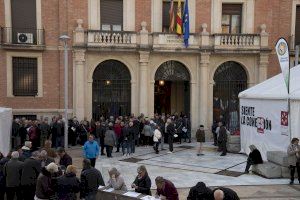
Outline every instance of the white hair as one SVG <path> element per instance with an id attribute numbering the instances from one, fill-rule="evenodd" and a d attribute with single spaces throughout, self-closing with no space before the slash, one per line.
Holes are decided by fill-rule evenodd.
<path id="1" fill-rule="evenodd" d="M 53 162 L 52 162 L 46 166 L 46 170 L 51 173 L 59 172 L 58 171 L 58 166 Z"/>
<path id="2" fill-rule="evenodd" d="M 215 200 L 223 200 L 224 198 L 224 192 L 222 190 L 218 189 L 214 191 L 214 196 Z"/>
<path id="3" fill-rule="evenodd" d="M 19 157 L 19 152 L 17 151 L 13 151 L 11 155 L 12 158 L 18 159 Z"/>

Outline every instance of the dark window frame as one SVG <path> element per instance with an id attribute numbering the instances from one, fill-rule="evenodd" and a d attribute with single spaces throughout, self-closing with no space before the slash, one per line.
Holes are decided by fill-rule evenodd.
<path id="1" fill-rule="evenodd" d="M 297 5 L 296 7 L 295 22 L 295 33 L 294 38 L 295 36 L 294 41 L 295 45 L 300 45 L 300 5 Z"/>
<path id="2" fill-rule="evenodd" d="M 229 24 L 223 24 L 223 23 L 221 19 L 222 32 L 223 34 L 223 27 L 228 27 L 229 32 L 225 32 L 228 34 L 233 34 L 232 32 L 232 28 L 233 26 L 232 22 L 233 16 L 239 15 L 240 17 L 239 21 L 239 25 L 238 32 L 234 34 L 241 34 L 242 32 L 242 26 L 243 8 L 244 4 L 229 4 L 225 3 L 227 4 L 222 4 L 222 19 L 224 15 L 228 15 L 229 17 Z"/>
<path id="3" fill-rule="evenodd" d="M 12 57 L 12 73 L 13 81 L 12 79 L 13 89 L 13 95 L 16 96 L 32 96 L 34 97 L 38 95 L 38 59 L 35 57 Z"/>
<path id="4" fill-rule="evenodd" d="M 124 0 L 103 0 L 105 1 L 101 1 L 100 6 L 100 30 L 105 31 L 123 31 L 124 29 L 124 14 L 123 16 L 124 8 Z M 121 17 L 119 16 L 121 19 L 121 21 L 117 23 L 113 22 L 105 21 L 107 20 L 109 20 L 105 17 L 102 16 L 106 14 L 102 11 L 105 10 L 111 10 L 109 11 L 113 13 L 109 13 L 112 14 L 115 12 L 111 9 L 104 9 L 106 8 L 102 5 L 107 4 L 107 2 L 112 2 L 115 1 L 120 1 L 121 3 L 121 8 L 122 12 L 121 13 Z M 121 26 L 121 30 L 113 30 L 113 26 L 119 26 L 119 25 Z M 109 26 L 109 30 L 105 30 L 103 29 L 103 25 L 107 25 Z M 118 17 L 112 18 L 114 17 L 110 17 L 109 21 L 110 20 L 114 20 L 113 21 L 117 20 Z M 108 6 L 109 5 L 107 5 L 104 6 Z"/>

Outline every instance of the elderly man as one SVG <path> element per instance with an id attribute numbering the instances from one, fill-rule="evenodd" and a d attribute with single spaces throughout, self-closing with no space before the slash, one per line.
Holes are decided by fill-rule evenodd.
<path id="1" fill-rule="evenodd" d="M 160 198 L 162 200 L 179 200 L 178 195 L 177 189 L 176 188 L 172 182 L 168 180 L 164 179 L 164 178 L 159 176 L 159 177 L 156 178 L 155 181 L 157 188 L 156 198 Z"/>
<path id="2" fill-rule="evenodd" d="M 21 184 L 23 195 L 24 200 L 30 200 L 34 199 L 36 187 L 36 184 L 38 176 L 41 171 L 40 153 L 36 151 L 32 153 L 32 156 L 24 161 L 24 164 L 22 172 L 21 180 Z"/>
<path id="3" fill-rule="evenodd" d="M 221 188 L 217 188 L 213 190 L 214 198 L 216 200 L 239 200 L 239 198 L 236 192 L 231 189 L 223 187 L 219 187 Z"/>
<path id="4" fill-rule="evenodd" d="M 72 160 L 71 156 L 69 156 L 66 152 L 64 148 L 60 147 L 61 148 L 58 148 L 57 152 L 60 158 L 59 164 L 62 169 L 64 170 L 70 165 L 72 165 Z"/>
<path id="5" fill-rule="evenodd" d="M 13 200 L 16 194 L 17 200 L 23 199 L 22 198 L 21 192 L 20 188 L 21 178 L 23 166 L 23 162 L 22 162 L 18 160 L 19 156 L 19 152 L 15 151 L 11 153 L 11 160 L 6 163 L 4 167 L 4 175 L 6 179 L 6 184 L 7 200 Z"/>

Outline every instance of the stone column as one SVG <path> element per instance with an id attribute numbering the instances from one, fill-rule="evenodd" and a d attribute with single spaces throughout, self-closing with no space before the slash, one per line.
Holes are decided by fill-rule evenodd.
<path id="1" fill-rule="evenodd" d="M 260 45 L 261 50 L 268 50 L 266 51 L 261 51 L 259 61 L 259 77 L 258 81 L 261 82 L 267 79 L 267 70 L 269 63 L 269 46 L 268 42 L 269 38 L 268 36 L 270 35 L 266 32 L 266 26 L 267 25 L 263 24 L 259 27 L 261 28 L 260 38 L 261 36 L 261 41 Z"/>
<path id="2" fill-rule="evenodd" d="M 148 71 L 149 55 L 150 53 L 146 51 L 140 51 L 140 57 L 139 64 L 140 62 L 139 79 L 139 112 L 145 114 L 143 115 L 148 116 L 148 98 L 149 94 L 148 89 Z"/>
<path id="3" fill-rule="evenodd" d="M 74 80 L 74 96 L 75 98 L 73 103 L 74 109 L 74 113 L 78 120 L 83 120 L 85 115 L 85 108 L 84 110 L 85 102 L 85 91 L 84 87 L 85 83 L 85 69 L 84 71 L 85 63 L 85 50 L 81 49 L 75 49 L 73 52 L 73 56 L 75 64 L 75 76 L 73 82 Z"/>
<path id="4" fill-rule="evenodd" d="M 194 137 L 194 133 L 195 133 L 199 123 L 199 119 L 198 114 L 199 116 L 198 107 L 199 103 L 197 102 L 199 101 L 198 94 L 199 89 L 198 86 L 197 82 L 191 81 L 190 84 L 190 103 L 190 112 L 191 116 L 190 117 L 191 123 L 192 137 Z"/>
<path id="5" fill-rule="evenodd" d="M 208 128 L 208 94 L 209 74 L 209 69 L 208 71 L 209 65 L 210 53 L 201 53 L 200 55 L 200 59 L 199 80 L 199 84 L 200 90 L 199 94 L 200 116 L 200 124 L 203 124 L 205 128 Z"/>
<path id="6" fill-rule="evenodd" d="M 267 79 L 267 70 L 269 63 L 269 53 L 260 53 L 259 64 L 259 83 L 262 82 Z"/>

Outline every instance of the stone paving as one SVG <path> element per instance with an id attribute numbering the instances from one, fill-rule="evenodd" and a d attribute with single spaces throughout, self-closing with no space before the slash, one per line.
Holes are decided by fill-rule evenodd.
<path id="1" fill-rule="evenodd" d="M 204 156 L 196 156 L 196 143 L 184 143 L 180 145 L 174 144 L 174 153 L 168 155 L 167 150 L 160 151 L 160 154 L 155 154 L 152 147 L 138 147 L 134 156 L 128 157 L 123 157 L 121 153 L 113 153 L 113 158 L 108 158 L 104 156 L 99 157 L 96 163 L 96 168 L 100 170 L 106 182 L 108 179 L 108 170 L 112 167 L 116 167 L 121 173 L 125 180 L 127 186 L 130 186 L 136 175 L 136 170 L 139 165 L 145 165 L 152 180 L 152 189 L 156 189 L 154 181 L 156 176 L 162 176 L 172 181 L 178 189 L 180 195 L 180 199 L 186 199 L 190 187 L 194 186 L 199 181 L 204 181 L 209 187 L 224 186 L 229 187 L 235 190 L 242 199 L 300 199 L 300 185 L 294 185 L 292 186 L 288 185 L 289 179 L 268 179 L 252 174 L 242 174 L 246 164 L 247 157 L 242 154 L 234 154 L 228 153 L 227 156 L 221 157 L 219 152 L 217 152 L 215 147 L 210 143 L 206 143 L 204 147 Z M 74 147 L 69 150 L 69 154 L 73 157 L 74 164 L 81 170 L 82 153 L 80 147 Z"/>

